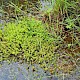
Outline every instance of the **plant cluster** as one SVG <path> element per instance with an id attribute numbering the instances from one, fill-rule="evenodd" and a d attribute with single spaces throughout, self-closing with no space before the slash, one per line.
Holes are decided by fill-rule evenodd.
<path id="1" fill-rule="evenodd" d="M 62 70 L 62 72 L 68 72 L 73 70 L 73 69 L 75 65 L 75 67 L 80 65 L 77 65 L 78 61 L 77 61 L 79 58 L 80 52 L 79 48 L 80 49 L 80 26 L 79 28 L 80 24 L 80 10 L 79 5 L 80 7 L 80 1 L 78 0 L 53 0 L 54 3 L 53 8 L 51 11 L 50 10 L 48 14 L 46 10 L 43 18 L 44 23 L 48 23 L 48 25 L 47 29 L 53 36 L 55 40 L 55 42 L 54 43 L 59 46 L 55 51 L 55 53 L 60 55 L 57 60 L 58 60 L 58 69 Z"/>
<path id="2" fill-rule="evenodd" d="M 36 9 L 38 5 L 34 4 L 35 1 L 27 3 L 27 7 L 23 4 L 18 5 L 11 3 L 9 5 L 12 9 L 14 8 L 13 13 L 14 11 L 16 16 L 17 21 L 13 22 L 6 23 L 6 24 L 3 30 L 1 27 L 0 34 L 0 52 L 2 57 L 0 60 L 8 60 L 6 59 L 12 60 L 12 56 L 14 61 L 15 60 L 18 59 L 22 60 L 23 59 L 32 64 L 35 63 L 42 64 L 40 65 L 46 69 L 49 69 L 50 66 L 52 66 L 50 70 L 48 70 L 52 72 L 53 68 L 54 69 L 56 68 L 51 65 L 54 64 L 58 70 L 62 70 L 64 72 L 68 72 L 72 70 L 74 66 L 77 66 L 78 61 L 80 53 L 80 31 L 80 10 L 79 5 L 80 7 L 80 1 L 78 0 L 44 0 L 43 2 L 51 1 L 49 8 L 46 7 L 48 6 L 43 4 L 44 10 L 45 8 L 47 9 L 40 12 L 39 11 L 40 9 Z M 24 19 L 20 20 L 17 14 L 22 14 L 24 11 L 25 15 L 26 13 L 30 13 L 26 16 L 35 16 L 35 19 L 31 18 L 24 18 L 24 13 L 22 17 Z M 56 46 L 58 46 L 58 47 L 55 51 Z M 41 6 L 40 8 L 43 6 L 41 4 Z M 26 10 L 23 8 L 27 8 Z M 38 21 L 40 19 L 41 21 Z M 43 21 L 43 23 L 41 22 L 42 21 Z M 56 53 L 55 55 L 53 54 Z M 10 11 L 10 9 L 8 10 Z M 10 14 L 12 13 L 8 13 Z M 38 18 L 37 16 L 38 14 Z M 38 20 L 36 20 L 37 18 Z M 57 60 L 55 59 L 57 58 Z M 57 61 L 57 65 L 56 64 Z M 58 59 L 57 57 L 58 56 Z"/>
<path id="3" fill-rule="evenodd" d="M 51 65 L 54 61 L 53 62 L 54 56 L 54 48 L 53 39 L 52 37 L 45 28 L 41 21 L 38 21 L 33 18 L 31 19 L 32 18 L 28 19 L 30 18 L 25 18 L 16 22 L 10 22 L 6 23 L 3 29 L 1 30 L 0 31 L 0 54 L 2 58 L 0 58 L 0 61 L 8 59 L 8 60 L 12 60 L 23 59 L 27 61 L 27 62 L 33 64 L 31 63 L 36 63 L 41 64 L 41 67 L 48 67 L 45 65 Z M 13 57 L 15 58 L 12 58 Z"/>

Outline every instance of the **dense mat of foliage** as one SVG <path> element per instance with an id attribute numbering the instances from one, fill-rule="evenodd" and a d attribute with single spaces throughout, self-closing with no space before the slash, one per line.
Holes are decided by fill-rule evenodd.
<path id="1" fill-rule="evenodd" d="M 42 65 L 47 67 L 46 65 L 46 62 L 48 66 L 48 64 L 52 64 L 54 61 L 53 62 L 54 52 L 53 54 L 54 48 L 53 39 L 49 33 L 47 31 L 41 21 L 38 21 L 32 18 L 32 19 L 25 18 L 20 21 L 13 23 L 15 22 L 10 22 L 6 23 L 5 27 L 1 30 L 0 31 L 0 54 L 2 57 L 1 59 L 0 57 L 0 61 L 5 60 L 10 58 L 10 60 L 23 59 L 24 59 L 28 62 L 31 63 L 35 63 L 44 64 Z M 14 58 L 14 59 L 12 58 L 13 56 Z"/>
<path id="2" fill-rule="evenodd" d="M 32 64 L 33 63 L 37 63 L 41 64 L 42 67 L 46 67 L 49 71 L 49 64 L 51 67 L 50 72 L 52 72 L 52 70 L 56 68 L 57 70 L 53 72 L 61 71 L 60 72 L 64 73 L 73 71 L 73 68 L 77 68 L 80 62 L 79 63 L 80 53 L 80 14 L 80 7 L 79 9 L 80 4 L 80 0 L 43 0 L 43 1 L 39 6 L 37 2 L 41 1 L 40 0 L 30 1 L 30 3 L 28 2 L 24 2 L 23 0 L 17 1 L 16 3 L 16 1 L 12 3 L 11 1 L 8 5 L 7 3 L 8 8 L 4 3 L 5 7 L 0 8 L 5 12 L 1 12 L 3 13 L 7 12 L 8 19 L 9 21 L 14 19 L 15 22 L 15 18 L 16 19 L 18 20 L 21 17 L 27 16 L 31 17 L 33 16 L 37 19 L 43 21 L 43 25 L 40 21 L 36 21 L 35 19 L 28 19 L 28 18 L 17 21 L 16 23 L 12 22 L 7 23 L 2 31 L 1 29 L 0 32 L 0 56 L 3 58 L 0 58 L 0 61 L 5 60 L 23 60 L 23 59 Z M 47 6 L 47 1 L 53 1 L 51 2 L 50 3 L 50 7 L 48 4 Z M 56 47 L 57 47 L 55 51 L 54 52 L 54 44 Z M 53 45 L 53 39 L 54 37 L 54 43 Z M 41 6 L 43 8 L 40 10 Z M 45 28 L 44 26 L 46 26 L 46 30 Z M 58 58 L 56 56 L 59 55 Z M 47 67 L 48 64 L 48 69 Z M 12 1 L 14 0 L 10 0 Z M 23 3 L 21 2 L 23 1 Z M 53 38 L 51 38 L 52 36 Z M 57 65 L 56 63 L 57 61 Z M 55 64 L 55 68 L 54 66 Z M 55 55 L 54 54 L 55 52 Z M 51 65 L 52 64 L 54 65 Z"/>

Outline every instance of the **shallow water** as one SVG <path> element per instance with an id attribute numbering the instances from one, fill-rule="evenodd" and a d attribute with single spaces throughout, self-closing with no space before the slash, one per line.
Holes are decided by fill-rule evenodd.
<path id="1" fill-rule="evenodd" d="M 41 11 L 45 11 L 44 10 L 46 11 L 48 8 L 52 8 L 53 6 L 52 1 L 46 1 L 40 0 L 42 6 Z"/>
<path id="2" fill-rule="evenodd" d="M 0 80 L 80 80 L 80 68 L 77 69 L 73 74 L 65 76 L 61 75 L 62 76 L 52 75 L 48 72 L 44 73 L 46 72 L 38 66 L 40 65 L 35 64 L 35 65 L 31 66 L 33 65 L 28 65 L 26 63 L 14 62 L 10 63 L 10 64 L 5 61 L 6 62 L 0 63 L 1 64 L 0 71 Z M 34 72 L 33 70 L 33 66 L 34 66 L 35 70 Z M 51 77 L 52 76 L 54 77 Z"/>
<path id="3" fill-rule="evenodd" d="M 39 80 L 51 80 L 51 78 L 47 76 L 51 74 L 48 73 L 46 74 L 43 69 L 40 68 L 39 65 L 36 65 L 36 64 L 34 65 L 36 71 L 33 71 L 33 69 L 32 66 L 29 66 L 29 68 L 28 68 L 28 65 L 26 63 L 23 63 L 21 64 L 19 62 L 14 62 L 9 64 L 7 62 L 3 62 L 1 68 L 0 68 L 0 80 L 38 80 L 39 79 Z M 57 77 L 54 77 L 54 80 L 58 80 L 58 78 Z M 28 69 L 27 68 L 28 68 Z M 48 74 L 48 75 L 47 74 Z M 53 79 L 52 79 L 53 80 Z"/>

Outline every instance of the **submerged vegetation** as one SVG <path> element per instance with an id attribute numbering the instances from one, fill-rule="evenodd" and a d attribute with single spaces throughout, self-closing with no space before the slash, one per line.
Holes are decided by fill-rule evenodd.
<path id="1" fill-rule="evenodd" d="M 47 1 L 44 0 L 44 1 L 42 4 L 41 2 L 42 0 L 34 0 L 30 1 L 26 0 L 19 0 L 21 1 L 16 0 L 12 0 L 8 2 L 6 3 L 8 4 L 3 3 L 3 0 L 1 4 L 2 4 L 0 13 L 6 17 L 2 16 L 1 15 L 1 19 L 6 21 L 5 22 L 4 24 L 0 24 L 0 61 L 8 60 L 11 61 L 21 61 L 19 60 L 25 61 L 29 64 L 39 64 L 45 71 L 49 71 L 51 74 L 58 73 L 70 73 L 74 71 L 74 69 L 79 67 L 80 61 L 80 6 L 80 0 L 49 0 L 48 3 L 50 4 L 46 5 L 44 2 L 47 2 Z"/>

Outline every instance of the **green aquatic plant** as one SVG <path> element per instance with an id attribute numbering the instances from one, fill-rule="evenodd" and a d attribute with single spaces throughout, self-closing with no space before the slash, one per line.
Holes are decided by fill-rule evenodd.
<path id="1" fill-rule="evenodd" d="M 53 62 L 54 58 L 54 48 L 53 39 L 52 37 L 45 28 L 41 21 L 38 21 L 33 18 L 31 19 L 32 18 L 28 19 L 30 18 L 25 18 L 16 22 L 10 22 L 6 23 L 6 24 L 3 29 L 4 30 L 0 30 L 0 36 L 2 39 L 0 41 L 0 54 L 2 54 L 1 56 L 2 58 L 0 60 L 2 59 L 3 60 L 13 60 L 20 59 L 18 60 L 23 59 L 27 61 L 27 62 L 32 64 L 33 63 L 37 63 L 42 64 L 41 67 L 46 67 L 48 66 L 49 68 L 49 65 L 53 64 L 54 60 Z"/>

